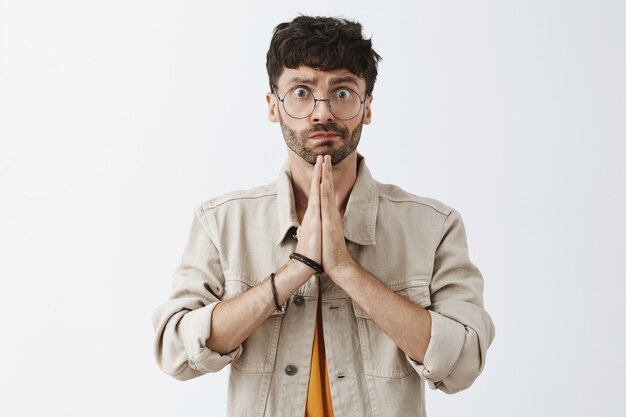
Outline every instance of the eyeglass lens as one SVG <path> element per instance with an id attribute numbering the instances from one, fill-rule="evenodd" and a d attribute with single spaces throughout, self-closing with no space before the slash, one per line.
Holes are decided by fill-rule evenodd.
<path id="1" fill-rule="evenodd" d="M 298 118 L 305 118 L 312 114 L 316 106 L 318 101 L 326 101 L 330 108 L 330 112 L 338 119 L 348 120 L 356 116 L 360 110 L 362 103 L 358 94 L 349 88 L 341 88 L 333 92 L 328 99 L 316 99 L 312 93 L 307 89 L 303 87 L 297 87 L 290 90 L 285 96 L 283 100 L 283 105 L 285 110 L 291 117 Z"/>

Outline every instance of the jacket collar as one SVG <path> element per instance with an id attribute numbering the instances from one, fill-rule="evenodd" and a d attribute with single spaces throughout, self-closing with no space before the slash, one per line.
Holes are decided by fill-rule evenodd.
<path id="1" fill-rule="evenodd" d="M 299 224 L 295 207 L 295 199 L 293 191 L 291 171 L 288 161 L 283 166 L 276 182 L 277 200 L 278 230 L 278 235 L 276 245 L 280 245 L 283 241 L 289 231 L 293 228 L 298 228 Z"/>
<path id="2" fill-rule="evenodd" d="M 375 245 L 375 237 L 376 221 L 378 210 L 378 188 L 363 158 L 360 154 L 358 160 L 358 171 L 356 180 L 349 197 L 343 221 L 344 234 L 345 238 L 360 245 Z M 277 195 L 278 232 L 276 245 L 280 245 L 292 228 L 297 228 L 299 225 L 295 208 L 295 201 L 292 184 L 291 170 L 288 161 L 283 166 L 276 183 Z"/>

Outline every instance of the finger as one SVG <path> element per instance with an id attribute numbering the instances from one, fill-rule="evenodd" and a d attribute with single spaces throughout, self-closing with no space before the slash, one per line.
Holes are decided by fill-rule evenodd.
<path id="1" fill-rule="evenodd" d="M 328 155 L 326 160 L 327 170 L 327 174 L 329 187 L 329 191 L 334 202 L 335 196 L 334 184 L 333 173 L 333 169 L 331 159 L 330 155 L 329 157 Z"/>
<path id="2" fill-rule="evenodd" d="M 334 183 L 332 173 L 332 168 L 331 157 L 327 155 L 324 159 L 322 170 L 322 200 L 329 205 L 327 209 L 333 208 L 335 204 Z"/>
<path id="3" fill-rule="evenodd" d="M 323 160 L 322 156 L 318 156 L 315 164 L 312 178 L 311 183 L 311 187 L 309 193 L 307 212 L 310 208 L 314 212 L 319 213 L 320 207 L 320 186 L 322 171 Z"/>

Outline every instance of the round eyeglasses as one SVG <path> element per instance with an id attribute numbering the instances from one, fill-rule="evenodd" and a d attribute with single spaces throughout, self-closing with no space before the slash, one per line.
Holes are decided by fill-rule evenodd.
<path id="1" fill-rule="evenodd" d="M 352 89 L 345 87 L 338 88 L 326 99 L 316 99 L 311 90 L 304 86 L 297 86 L 288 91 L 282 99 L 278 94 L 274 85 L 274 91 L 277 97 L 282 104 L 286 113 L 293 118 L 298 119 L 303 119 L 309 117 L 315 110 L 318 102 L 323 101 L 328 102 L 329 110 L 334 117 L 340 120 L 349 120 L 357 116 L 361 109 L 365 99 L 361 100 L 361 97 Z"/>

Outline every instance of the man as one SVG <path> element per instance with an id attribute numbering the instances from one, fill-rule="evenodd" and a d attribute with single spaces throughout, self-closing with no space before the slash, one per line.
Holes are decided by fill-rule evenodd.
<path id="1" fill-rule="evenodd" d="M 459 213 L 436 201 L 414 196 L 396 187 L 375 182 L 357 149 L 363 125 L 371 122 L 372 95 L 379 57 L 363 36 L 360 24 L 339 19 L 302 16 L 276 27 L 266 59 L 271 91 L 267 95 L 270 120 L 280 124 L 287 147 L 288 161 L 274 184 L 209 200 L 196 211 L 187 247 L 177 270 L 172 296 L 154 312 L 157 362 L 165 372 L 183 381 L 231 365 L 228 405 L 229 416 L 424 416 L 424 381 L 448 393 L 467 388 L 483 369 L 486 353 L 495 332 L 482 300 L 482 276 L 469 260 L 464 229 Z"/>

